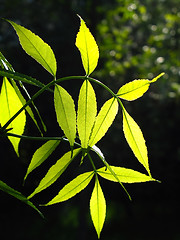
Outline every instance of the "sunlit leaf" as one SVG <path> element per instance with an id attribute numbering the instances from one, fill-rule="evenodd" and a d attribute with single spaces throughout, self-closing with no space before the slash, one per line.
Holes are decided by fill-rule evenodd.
<path id="1" fill-rule="evenodd" d="M 61 175 L 66 169 L 72 161 L 78 154 L 81 150 L 82 149 L 74 149 L 73 153 L 73 157 L 71 151 L 68 152 L 61 157 L 49 170 L 45 176 L 41 181 L 38 186 L 34 191 L 28 198 L 29 199 L 33 197 L 36 194 L 40 192 L 48 187 L 54 183 Z"/>
<path id="2" fill-rule="evenodd" d="M 81 54 L 82 61 L 84 69 L 85 69 L 86 75 L 90 75 L 93 72 L 97 65 L 99 56 L 99 52 L 98 47 L 95 40 L 93 36 L 90 32 L 82 18 L 80 17 L 81 24 L 80 27 L 79 31 L 76 38 L 76 43 L 75 43 Z"/>
<path id="3" fill-rule="evenodd" d="M 14 197 L 28 205 L 36 210 L 41 216 L 42 217 L 44 218 L 43 214 L 36 208 L 32 202 L 31 202 L 23 195 L 18 191 L 12 188 L 2 181 L 0 181 L 0 190 L 1 190 Z"/>
<path id="4" fill-rule="evenodd" d="M 97 176 L 96 178 L 95 185 L 91 196 L 90 203 L 90 211 L 92 220 L 98 236 L 98 238 L 100 238 L 100 234 L 102 230 L 104 223 L 106 215 L 106 203 L 103 192 L 100 185 Z"/>
<path id="5" fill-rule="evenodd" d="M 105 134 L 108 130 L 115 118 L 118 111 L 118 104 L 117 100 L 118 99 L 112 98 L 105 102 L 100 111 L 96 119 L 91 136 L 89 142 L 89 146 L 91 146 L 91 147 L 97 143 Z"/>
<path id="6" fill-rule="evenodd" d="M 150 176 L 150 173 L 148 161 L 148 154 L 146 145 L 142 132 L 140 128 L 134 120 L 128 113 L 122 105 L 123 115 L 123 129 L 125 137 L 128 143 L 134 154 L 142 165 L 144 166 L 149 174 Z"/>
<path id="7" fill-rule="evenodd" d="M 58 123 L 59 123 L 59 125 L 64 132 L 70 143 L 70 146 L 73 146 L 74 144 L 75 139 L 76 135 L 76 115 L 74 102 L 71 96 L 65 89 L 58 85 L 55 85 L 54 98 L 55 109 Z"/>
<path id="8" fill-rule="evenodd" d="M 74 179 L 66 185 L 65 185 L 63 189 L 61 189 L 59 193 L 49 202 L 44 206 L 46 206 L 54 204 L 65 201 L 71 198 L 77 194 L 81 191 L 88 185 L 92 178 L 94 174 L 94 172 L 92 171 L 90 172 L 88 172 L 81 174 Z"/>
<path id="9" fill-rule="evenodd" d="M 35 169 L 47 159 L 56 148 L 59 145 L 60 141 L 58 140 L 50 140 L 44 144 L 38 149 L 36 151 L 33 156 L 28 168 L 27 172 L 24 179 L 25 180 L 29 174 L 31 172 Z"/>
<path id="10" fill-rule="evenodd" d="M 121 167 L 119 167 L 111 166 L 111 168 L 116 175 L 122 183 L 137 183 L 151 181 L 156 181 L 152 177 L 139 172 L 134 170 Z M 101 167 L 103 168 L 97 169 L 97 173 L 102 177 L 106 179 L 111 181 L 118 182 L 117 180 L 112 174 L 106 167 Z"/>
<path id="11" fill-rule="evenodd" d="M 97 106 L 95 93 L 93 88 L 88 80 L 85 80 L 80 90 L 79 98 L 78 102 L 78 106 L 77 125 L 78 130 L 80 141 L 81 139 L 81 147 L 83 148 L 87 148 L 90 136 L 95 119 L 97 111 Z"/>
<path id="12" fill-rule="evenodd" d="M 23 84 L 23 82 L 24 82 L 35 85 L 41 87 L 46 86 L 34 78 L 18 73 L 16 73 L 11 65 L 3 55 L 0 51 L 0 65 L 1 65 L 3 69 L 0 69 L 0 75 L 10 78 L 11 83 L 19 98 L 23 105 L 27 104 L 26 103 L 26 101 L 21 92 L 16 84 L 17 83 L 13 80 L 18 80 L 18 82 L 20 86 L 21 87 L 28 98 L 29 99 L 31 98 L 27 90 Z M 41 130 L 36 120 L 33 112 L 30 106 L 27 106 L 25 110 L 26 110 L 29 115 L 34 122 L 41 134 L 42 134 Z M 46 127 L 43 121 L 37 108 L 33 102 L 32 103 L 32 104 L 39 118 L 44 129 L 44 131 L 46 131 Z M 51 90 L 49 89 L 49 91 L 53 91 Z"/>
<path id="13" fill-rule="evenodd" d="M 149 88 L 150 84 L 156 81 L 163 75 L 165 74 L 163 73 L 162 73 L 156 77 L 155 78 L 151 80 L 143 79 L 135 80 L 124 85 L 120 88 L 117 94 L 120 98 L 130 101 L 134 100 L 141 97 Z"/>
<path id="14" fill-rule="evenodd" d="M 54 76 L 56 75 L 57 66 L 55 57 L 53 52 L 50 46 L 46 43 L 38 36 L 33 33 L 29 30 L 24 27 L 13 22 L 9 20 L 7 20 L 14 28 L 18 36 L 22 47 L 28 55 L 29 55 L 33 58 L 39 63 L 50 73 Z"/>
<path id="15" fill-rule="evenodd" d="M 1 90 L 0 99 L 0 122 L 2 126 L 6 124 L 6 123 L 23 105 L 18 96 L 16 92 L 7 79 L 8 78 L 4 78 Z M 22 111 L 11 123 L 8 127 L 8 128 L 12 128 L 9 132 L 9 133 L 13 133 L 21 135 L 23 134 L 26 120 L 25 111 Z M 18 156 L 19 156 L 18 149 L 20 139 L 12 137 L 8 137 L 12 144 Z"/>

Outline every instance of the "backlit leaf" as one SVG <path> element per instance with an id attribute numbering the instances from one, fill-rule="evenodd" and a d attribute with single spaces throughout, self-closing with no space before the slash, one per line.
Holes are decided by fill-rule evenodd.
<path id="1" fill-rule="evenodd" d="M 56 148 L 59 145 L 60 141 L 58 140 L 50 140 L 44 144 L 38 149 L 36 151 L 33 156 L 28 168 L 26 175 L 24 179 L 25 180 L 29 174 L 31 172 L 46 160 Z"/>
<path id="2" fill-rule="evenodd" d="M 88 80 L 85 80 L 80 90 L 79 98 L 78 102 L 78 106 L 77 125 L 78 130 L 80 141 L 81 139 L 81 147 L 83 148 L 87 148 L 90 136 L 95 119 L 97 111 L 97 106 L 95 93 L 93 88 Z"/>
<path id="3" fill-rule="evenodd" d="M 61 189 L 59 193 L 48 203 L 44 206 L 46 206 L 54 204 L 65 201 L 71 198 L 77 194 L 81 191 L 88 185 L 92 178 L 94 174 L 94 172 L 92 171 L 90 172 L 88 172 L 81 174 L 74 179 L 66 185 L 65 185 L 63 189 Z"/>
<path id="4" fill-rule="evenodd" d="M 46 43 L 38 36 L 33 33 L 29 30 L 24 27 L 13 22 L 9 20 L 7 20 L 14 28 L 19 38 L 19 40 L 23 49 L 25 50 L 25 52 L 33 58 L 45 68 L 48 72 L 54 76 L 56 76 L 56 72 L 57 68 L 56 60 L 53 52 L 50 46 Z"/>
<path id="5" fill-rule="evenodd" d="M 40 192 L 48 187 L 54 183 L 61 175 L 66 169 L 72 161 L 79 153 L 82 150 L 80 149 L 74 149 L 72 158 L 71 155 L 72 155 L 71 151 L 68 152 L 61 157 L 49 170 L 45 176 L 41 181 L 38 186 L 34 191 L 28 198 L 29 199 L 33 197 L 36 194 Z"/>
<path id="6" fill-rule="evenodd" d="M 152 80 L 144 79 L 135 80 L 124 85 L 120 88 L 117 94 L 120 98 L 130 101 L 134 100 L 141 97 L 149 88 L 150 84 L 156 81 L 163 75 L 165 74 L 163 73 L 162 73 L 153 79 Z"/>
<path id="7" fill-rule="evenodd" d="M 75 139 L 76 135 L 76 115 L 74 102 L 71 96 L 65 89 L 58 85 L 55 85 L 54 98 L 55 109 L 58 123 L 59 123 L 59 125 L 64 132 L 70 143 L 70 146 L 73 146 L 74 144 Z"/>
<path id="8" fill-rule="evenodd" d="M 85 69 L 86 75 L 90 75 L 93 72 L 97 65 L 99 57 L 99 52 L 98 47 L 95 40 L 93 36 L 90 32 L 82 18 L 80 17 L 81 24 L 80 27 L 79 31 L 76 38 L 76 43 L 75 43 L 81 54 L 82 61 L 84 69 Z"/>
<path id="9" fill-rule="evenodd" d="M 127 169 L 127 168 L 111 166 L 111 168 L 118 178 L 122 183 L 135 183 L 151 181 L 156 181 L 152 177 L 131 169 Z M 112 174 L 106 167 L 101 167 L 103 168 L 97 169 L 97 173 L 102 177 L 106 179 L 111 181 L 118 182 L 117 180 Z"/>
<path id="10" fill-rule="evenodd" d="M 141 130 L 140 128 L 134 120 L 128 113 L 122 105 L 123 115 L 123 129 L 125 137 L 128 143 L 134 154 L 142 165 L 144 166 L 149 174 L 150 176 L 150 173 L 148 161 L 148 156 L 146 144 Z"/>
<path id="11" fill-rule="evenodd" d="M 0 122 L 2 126 L 6 124 L 6 123 L 14 114 L 18 112 L 18 111 L 23 105 L 18 96 L 16 92 L 7 79 L 8 78 L 4 78 L 1 90 L 0 99 Z M 23 134 L 26 120 L 25 111 L 22 111 L 11 123 L 8 127 L 13 129 L 8 132 L 11 133 L 22 135 Z M 20 139 L 13 137 L 8 137 L 12 144 L 18 156 L 19 156 L 18 149 Z"/>
<path id="12" fill-rule="evenodd" d="M 28 205 L 36 210 L 41 216 L 42 217 L 44 218 L 43 214 L 36 208 L 32 202 L 31 202 L 23 195 L 18 191 L 12 188 L 2 181 L 0 181 L 0 190 L 1 190 L 12 196 Z"/>
<path id="13" fill-rule="evenodd" d="M 100 185 L 97 176 L 96 178 L 95 185 L 91 196 L 90 203 L 90 211 L 92 220 L 98 236 L 98 238 L 100 238 L 100 234 L 102 230 L 104 223 L 106 215 L 106 203 L 103 192 Z"/>
<path id="14" fill-rule="evenodd" d="M 118 111 L 118 104 L 117 99 L 113 98 L 112 98 L 105 102 L 100 111 L 96 119 L 91 136 L 89 142 L 89 146 L 91 147 L 97 143 L 105 134 L 108 130 L 115 118 Z"/>

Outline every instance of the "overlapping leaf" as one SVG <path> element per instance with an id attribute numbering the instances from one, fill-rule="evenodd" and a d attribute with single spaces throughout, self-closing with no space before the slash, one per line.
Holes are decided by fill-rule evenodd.
<path id="1" fill-rule="evenodd" d="M 81 150 L 79 149 L 74 149 L 73 153 L 73 157 L 72 154 L 70 151 L 63 155 L 49 170 L 38 186 L 34 191 L 28 198 L 29 199 L 33 197 L 36 194 L 40 192 L 48 187 L 54 183 L 61 175 L 66 169 L 72 161 L 78 154 Z"/>
<path id="2" fill-rule="evenodd" d="M 134 170 L 121 167 L 110 166 L 113 171 L 116 175 L 120 182 L 125 183 L 137 183 L 151 181 L 156 181 L 152 177 L 139 172 Z M 99 169 L 98 168 L 97 172 L 100 176 L 106 179 L 111 181 L 118 182 L 117 180 L 112 174 L 106 167 L 103 167 Z"/>
<path id="3" fill-rule="evenodd" d="M 88 146 L 89 139 L 95 119 L 97 111 L 97 107 L 96 98 L 94 90 L 92 86 L 88 80 L 85 80 L 80 90 L 78 104 L 78 105 L 77 126 L 80 140 L 81 140 L 81 147 L 83 148 L 87 148 Z"/>
<path id="4" fill-rule="evenodd" d="M 61 142 L 58 140 L 50 140 L 44 144 L 38 149 L 36 151 L 33 156 L 24 179 L 25 180 L 29 174 L 31 172 L 35 169 L 41 164 L 49 157 L 59 144 Z"/>
<path id="5" fill-rule="evenodd" d="M 89 146 L 91 147 L 97 143 L 105 134 L 111 125 L 115 118 L 118 111 L 118 104 L 117 99 L 113 98 L 112 98 L 105 102 L 100 111 L 96 119 L 91 136 L 89 142 Z"/>
<path id="6" fill-rule="evenodd" d="M 27 90 L 23 84 L 22 82 L 24 82 L 35 85 L 40 87 L 44 87 L 45 85 L 33 78 L 26 75 L 20 74 L 21 73 L 16 73 L 11 65 L 3 55 L 0 51 L 0 65 L 1 65 L 3 69 L 0 69 L 0 75 L 11 79 L 11 83 L 16 93 L 23 105 L 25 105 L 26 101 L 15 82 L 14 79 L 18 81 L 21 87 L 24 91 L 26 95 L 28 98 L 29 99 L 31 98 Z M 26 109 L 25 109 L 39 130 L 41 134 L 42 134 L 41 130 L 36 120 L 33 112 L 30 106 L 27 106 Z M 33 107 L 34 107 L 44 129 L 44 131 L 46 131 L 46 127 L 43 121 L 37 108 L 33 102 L 32 103 Z"/>
<path id="7" fill-rule="evenodd" d="M 73 147 L 75 139 L 76 135 L 76 115 L 74 102 L 71 96 L 65 89 L 58 85 L 55 86 L 54 97 L 54 101 L 56 114 L 59 125 L 68 139 L 71 147 L 72 145 Z"/>
<path id="8" fill-rule="evenodd" d="M 125 137 L 134 154 L 142 165 L 146 168 L 146 169 L 150 176 L 151 175 L 150 173 L 148 159 L 148 154 L 146 145 L 142 132 L 140 128 L 134 120 L 128 113 L 122 105 L 123 115 L 123 129 Z"/>
<path id="9" fill-rule="evenodd" d="M 52 200 L 45 205 L 46 206 L 54 204 L 65 201 L 71 198 L 77 194 L 81 191 L 88 185 L 92 178 L 94 174 L 94 172 L 92 171 L 90 172 L 88 172 L 81 174 L 74 179 L 66 185 L 64 187 Z"/>
<path id="10" fill-rule="evenodd" d="M 149 88 L 150 84 L 156 81 L 163 75 L 165 74 L 163 73 L 162 73 L 158 75 L 158 76 L 151 80 L 146 79 L 136 80 L 135 80 L 124 85 L 120 88 L 117 94 L 120 98 L 130 101 L 135 100 L 138 98 L 140 98 Z"/>
<path id="11" fill-rule="evenodd" d="M 33 33 L 29 30 L 20 25 L 17 24 L 9 20 L 7 20 L 14 28 L 18 36 L 22 47 L 28 55 L 29 55 L 42 65 L 48 72 L 54 76 L 56 76 L 56 72 L 57 68 L 56 60 L 53 52 L 50 46 L 46 43 L 38 36 Z"/>
<path id="12" fill-rule="evenodd" d="M 5 125 L 8 120 L 18 112 L 23 105 L 18 96 L 16 92 L 9 82 L 7 78 L 4 78 L 3 81 L 0 97 L 0 122 L 2 126 Z M 24 129 L 26 121 L 25 111 L 22 111 L 11 123 L 9 126 L 9 128 L 13 128 L 9 131 L 9 133 L 13 133 L 21 135 L 24 131 Z M 12 144 L 18 156 L 19 156 L 18 149 L 20 139 L 12 137 L 8 137 Z"/>
<path id="13" fill-rule="evenodd" d="M 84 68 L 87 76 L 91 74 L 93 72 L 97 65 L 99 57 L 99 52 L 98 47 L 95 40 L 93 36 L 90 32 L 82 18 L 80 17 L 81 24 L 80 27 L 79 31 L 76 38 L 76 45 L 79 50 L 80 51 L 83 65 Z"/>
<path id="14" fill-rule="evenodd" d="M 93 223 L 97 233 L 98 237 L 99 238 L 100 238 L 100 234 L 102 230 L 104 223 L 106 215 L 106 203 L 103 192 L 100 185 L 97 176 L 96 178 L 95 185 L 91 196 L 90 203 L 90 211 Z"/>

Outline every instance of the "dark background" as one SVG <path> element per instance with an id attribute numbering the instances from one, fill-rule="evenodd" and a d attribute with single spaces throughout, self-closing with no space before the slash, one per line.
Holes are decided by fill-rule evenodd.
<path id="1" fill-rule="evenodd" d="M 162 239 L 180 240 L 179 217 L 180 211 L 178 195 L 179 186 L 180 154 L 179 140 L 180 100 L 180 57 L 179 48 L 180 26 L 179 0 L 137 0 L 133 1 L 125 0 L 86 0 L 0 0 L 0 17 L 6 18 L 21 24 L 38 35 L 53 48 L 58 64 L 58 77 L 74 75 L 84 75 L 80 55 L 75 46 L 75 40 L 79 25 L 78 13 L 85 20 L 96 40 L 100 50 L 100 57 L 97 69 L 92 75 L 109 86 L 112 90 L 116 91 L 125 83 L 138 78 L 146 78 L 151 79 L 162 72 L 165 72 L 165 76 L 158 80 L 142 98 L 136 101 L 124 103 L 129 112 L 142 129 L 148 147 L 150 168 L 154 178 L 161 180 L 161 184 L 157 183 L 148 183 L 125 185 L 133 199 L 131 203 L 121 188 L 117 184 L 100 179 L 107 203 L 107 215 L 105 224 L 100 239 L 151 240 Z M 40 209 L 44 214 L 47 220 L 42 219 L 35 211 L 21 202 L 0 191 L 0 239 L 29 240 L 34 239 L 52 240 L 63 239 L 97 239 L 89 214 L 89 201 L 93 186 L 93 181 L 84 191 L 67 202 Z M 20 158 L 16 157 L 11 145 L 7 139 L 0 139 L 1 166 L 0 171 L 0 179 L 26 195 L 30 194 L 51 165 L 68 149 L 68 145 L 63 143 L 53 154 L 47 162 L 28 177 L 23 188 L 22 183 L 28 165 L 35 150 L 42 145 L 43 142 L 21 141 L 20 148 Z M 35 77 L 44 83 L 51 81 L 51 76 L 22 50 L 15 32 L 7 22 L 0 20 L 0 48 L 2 52 L 13 66 L 16 71 Z M 125 140 L 122 130 L 122 117 L 120 112 L 106 135 L 98 144 L 110 164 L 134 169 L 146 173 L 143 168 L 134 157 Z M 39 109 L 48 129 L 46 136 L 61 136 L 62 132 L 59 128 L 55 117 L 52 94 L 46 93 L 35 102 Z M 45 203 L 49 200 L 69 181 L 78 174 L 79 164 L 74 162 L 67 172 L 50 188 L 39 194 L 32 199 L 34 204 Z M 81 80 L 75 82 L 71 81 L 62 85 L 72 94 L 76 103 Z M 110 97 L 101 87 L 93 85 L 96 92 L 99 107 Z M 38 131 L 29 118 L 25 133 L 27 135 L 39 136 Z M 38 91 L 34 87 L 26 86 L 31 95 Z M 84 171 L 89 167 L 84 163 L 82 167 Z"/>

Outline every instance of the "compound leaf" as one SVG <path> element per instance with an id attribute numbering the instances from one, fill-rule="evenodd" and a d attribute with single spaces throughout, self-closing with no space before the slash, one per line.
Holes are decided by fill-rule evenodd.
<path id="1" fill-rule="evenodd" d="M 46 206 L 54 204 L 65 201 L 71 198 L 77 194 L 81 191 L 88 185 L 92 178 L 94 174 L 94 172 L 92 171 L 90 172 L 88 172 L 81 174 L 74 179 L 66 185 L 60 191 L 57 196 L 56 196 L 49 202 L 44 206 Z"/>
<path id="2" fill-rule="evenodd" d="M 97 107 L 96 98 L 94 90 L 92 86 L 88 80 L 85 80 L 80 90 L 78 104 L 77 124 L 78 131 L 80 140 L 81 140 L 81 147 L 83 148 L 87 148 L 90 136 L 95 119 L 97 111 Z"/>
<path id="3" fill-rule="evenodd" d="M 55 85 L 54 98 L 55 109 L 58 123 L 59 123 L 59 125 L 68 139 L 71 147 L 72 145 L 73 147 L 75 139 L 76 135 L 76 115 L 74 102 L 71 96 L 65 89 L 58 85 Z"/>
<path id="4" fill-rule="evenodd" d="M 123 129 L 125 137 L 128 143 L 134 154 L 142 165 L 146 168 L 146 169 L 150 176 L 151 175 L 150 173 L 148 161 L 148 156 L 146 144 L 141 130 L 140 128 L 134 120 L 128 113 L 122 105 L 123 117 Z"/>
<path id="5" fill-rule="evenodd" d="M 91 136 L 89 142 L 89 146 L 91 147 L 97 143 L 105 134 L 111 125 L 115 118 L 118 111 L 118 102 L 116 98 L 112 98 L 105 102 L 100 111 L 96 119 Z"/>
<path id="6" fill-rule="evenodd" d="M 55 57 L 53 52 L 50 46 L 46 43 L 38 36 L 33 33 L 29 30 L 24 27 L 9 20 L 7 20 L 13 27 L 15 30 L 19 38 L 20 43 L 25 52 L 33 58 L 45 68 L 48 72 L 54 76 L 56 76 L 57 65 Z"/>
<path id="7" fill-rule="evenodd" d="M 124 85 L 120 88 L 117 94 L 120 98 L 130 101 L 135 100 L 138 98 L 140 98 L 149 88 L 150 84 L 154 82 L 163 75 L 165 74 L 163 73 L 162 73 L 156 77 L 155 78 L 151 80 L 143 79 L 135 80 Z"/>
<path id="8" fill-rule="evenodd" d="M 66 169 L 72 161 L 79 153 L 81 150 L 79 147 L 78 149 L 74 149 L 73 153 L 73 157 L 71 151 L 68 152 L 63 155 L 49 170 L 45 176 L 41 181 L 38 186 L 34 191 L 28 198 L 29 199 L 33 197 L 36 194 L 40 192 L 48 187 L 54 183 L 61 175 Z"/>
<path id="9" fill-rule="evenodd" d="M 27 172 L 24 179 L 25 180 L 29 174 L 31 172 L 35 169 L 41 164 L 49 157 L 59 144 L 60 142 L 60 140 L 50 140 L 44 144 L 38 149 L 36 151 L 33 156 L 31 161 L 27 170 Z"/>
<path id="10" fill-rule="evenodd" d="M 76 43 L 75 43 L 81 54 L 82 62 L 87 76 L 88 76 L 93 72 L 97 65 L 99 57 L 99 52 L 98 47 L 95 40 L 93 36 L 90 32 L 82 18 L 80 17 L 81 24 L 80 27 L 79 31 L 76 38 Z"/>
<path id="11" fill-rule="evenodd" d="M 134 170 L 121 167 L 111 166 L 110 166 L 111 168 L 118 178 L 120 182 L 125 183 L 137 183 L 151 181 L 156 181 L 152 177 L 139 172 Z M 98 168 L 97 172 L 100 176 L 106 179 L 111 181 L 118 182 L 117 180 L 112 174 L 106 167 L 103 167 L 99 169 Z"/>
<path id="12" fill-rule="evenodd" d="M 102 230 L 104 223 L 106 215 L 106 203 L 103 192 L 100 185 L 97 177 L 96 176 L 95 185 L 91 196 L 90 203 L 90 211 L 92 220 L 98 236 L 98 238 L 100 238 L 100 234 Z"/>
<path id="13" fill-rule="evenodd" d="M 23 105 L 18 96 L 16 92 L 9 82 L 7 78 L 5 77 L 3 80 L 0 97 L 0 122 L 2 126 L 5 125 L 8 120 L 18 112 Z M 21 135 L 23 134 L 26 121 L 26 118 L 25 111 L 23 111 L 10 123 L 9 128 L 13 128 L 10 130 L 9 129 L 9 133 L 12 133 Z M 12 144 L 16 153 L 19 157 L 18 148 L 20 140 L 20 139 L 12 137 L 8 137 Z"/>

